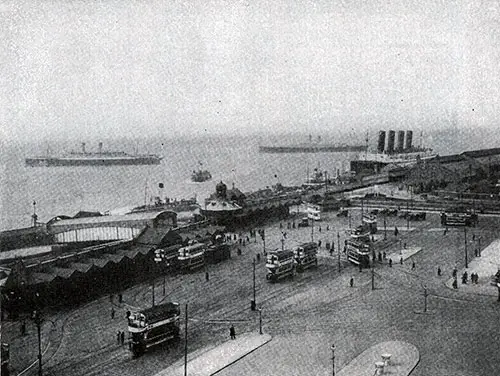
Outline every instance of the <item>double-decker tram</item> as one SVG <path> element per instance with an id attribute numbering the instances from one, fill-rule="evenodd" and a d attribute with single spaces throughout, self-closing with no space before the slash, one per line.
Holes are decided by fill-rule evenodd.
<path id="1" fill-rule="evenodd" d="M 370 244 L 370 230 L 368 226 L 364 225 L 358 227 L 349 233 L 349 237 L 346 241 L 346 248 L 347 258 L 350 262 L 363 267 L 369 267 L 370 261 L 370 253 L 371 249 Z"/>
<path id="2" fill-rule="evenodd" d="M 476 213 L 464 210 L 462 211 L 456 210 L 451 210 L 441 213 L 441 224 L 444 226 L 468 226 L 468 227 L 477 225 L 478 217 Z"/>
<path id="3" fill-rule="evenodd" d="M 206 245 L 203 243 L 197 243 L 183 247 L 178 250 L 178 263 L 180 270 L 185 271 L 189 271 L 197 269 L 202 267 L 205 263 L 205 257 Z"/>
<path id="4" fill-rule="evenodd" d="M 313 266 L 317 266 L 318 262 L 317 257 L 318 248 L 318 244 L 314 242 L 309 242 L 301 244 L 293 249 L 294 255 L 294 259 L 296 266 L 298 272 L 302 272 L 303 270 Z"/>
<path id="5" fill-rule="evenodd" d="M 368 229 L 371 235 L 377 233 L 377 219 L 376 215 L 367 213 L 363 213 L 362 216 L 362 221 L 363 227 Z"/>
<path id="6" fill-rule="evenodd" d="M 267 271 L 266 279 L 272 282 L 275 282 L 279 280 L 288 276 L 293 277 L 294 273 L 294 252 L 290 250 L 276 250 L 268 253 L 266 261 L 266 265 Z"/>
<path id="7" fill-rule="evenodd" d="M 128 319 L 128 326 L 129 336 L 131 340 L 131 344 L 130 348 L 134 355 L 138 356 L 142 354 L 150 348 L 156 345 L 169 341 L 179 339 L 179 329 L 180 309 L 178 303 L 168 302 L 153 307 L 136 312 L 131 313 Z"/>

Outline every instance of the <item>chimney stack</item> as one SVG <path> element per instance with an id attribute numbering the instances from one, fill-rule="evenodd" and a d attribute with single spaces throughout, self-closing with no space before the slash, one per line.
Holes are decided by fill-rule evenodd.
<path id="1" fill-rule="evenodd" d="M 379 135 L 377 148 L 377 152 L 379 153 L 383 153 L 385 149 L 385 144 L 386 132 L 382 130 L 380 132 L 379 130 Z"/>
<path id="2" fill-rule="evenodd" d="M 399 152 L 403 151 L 404 147 L 405 132 L 401 130 L 397 132 L 397 145 L 396 150 Z"/>
<path id="3" fill-rule="evenodd" d="M 395 131 L 393 130 L 389 130 L 388 141 L 386 150 L 388 154 L 390 154 L 394 152 L 395 136 Z"/>
<path id="4" fill-rule="evenodd" d="M 407 131 L 406 132 L 405 149 L 408 150 L 410 150 L 412 147 L 412 143 L 413 131 L 411 130 L 409 130 Z"/>

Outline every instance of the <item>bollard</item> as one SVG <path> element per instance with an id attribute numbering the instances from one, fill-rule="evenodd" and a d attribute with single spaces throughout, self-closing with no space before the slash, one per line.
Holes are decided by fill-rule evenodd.
<path id="1" fill-rule="evenodd" d="M 388 366 L 390 363 L 391 354 L 387 353 L 383 353 L 385 354 L 381 354 L 382 359 L 384 363 L 384 368 Z"/>
<path id="2" fill-rule="evenodd" d="M 383 374 L 384 372 L 384 362 L 382 362 L 378 361 L 380 362 L 375 362 L 375 375 L 379 376 Z"/>

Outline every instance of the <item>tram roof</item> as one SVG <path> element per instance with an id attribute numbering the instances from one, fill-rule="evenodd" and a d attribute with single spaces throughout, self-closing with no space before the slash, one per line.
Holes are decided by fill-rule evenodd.
<path id="1" fill-rule="evenodd" d="M 148 319 L 153 319 L 164 317 L 166 313 L 169 315 L 179 313 L 179 304 L 174 302 L 168 302 L 161 304 L 150 307 L 140 311 L 139 312 L 144 315 Z"/>

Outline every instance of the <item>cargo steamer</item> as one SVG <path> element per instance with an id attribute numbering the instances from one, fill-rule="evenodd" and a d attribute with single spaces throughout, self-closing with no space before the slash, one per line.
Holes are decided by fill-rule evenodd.
<path id="1" fill-rule="evenodd" d="M 358 152 L 366 150 L 366 147 L 363 145 L 351 145 L 319 144 L 298 144 L 300 145 L 276 146 L 259 146 L 259 151 L 262 153 L 307 153 L 330 152 Z"/>

